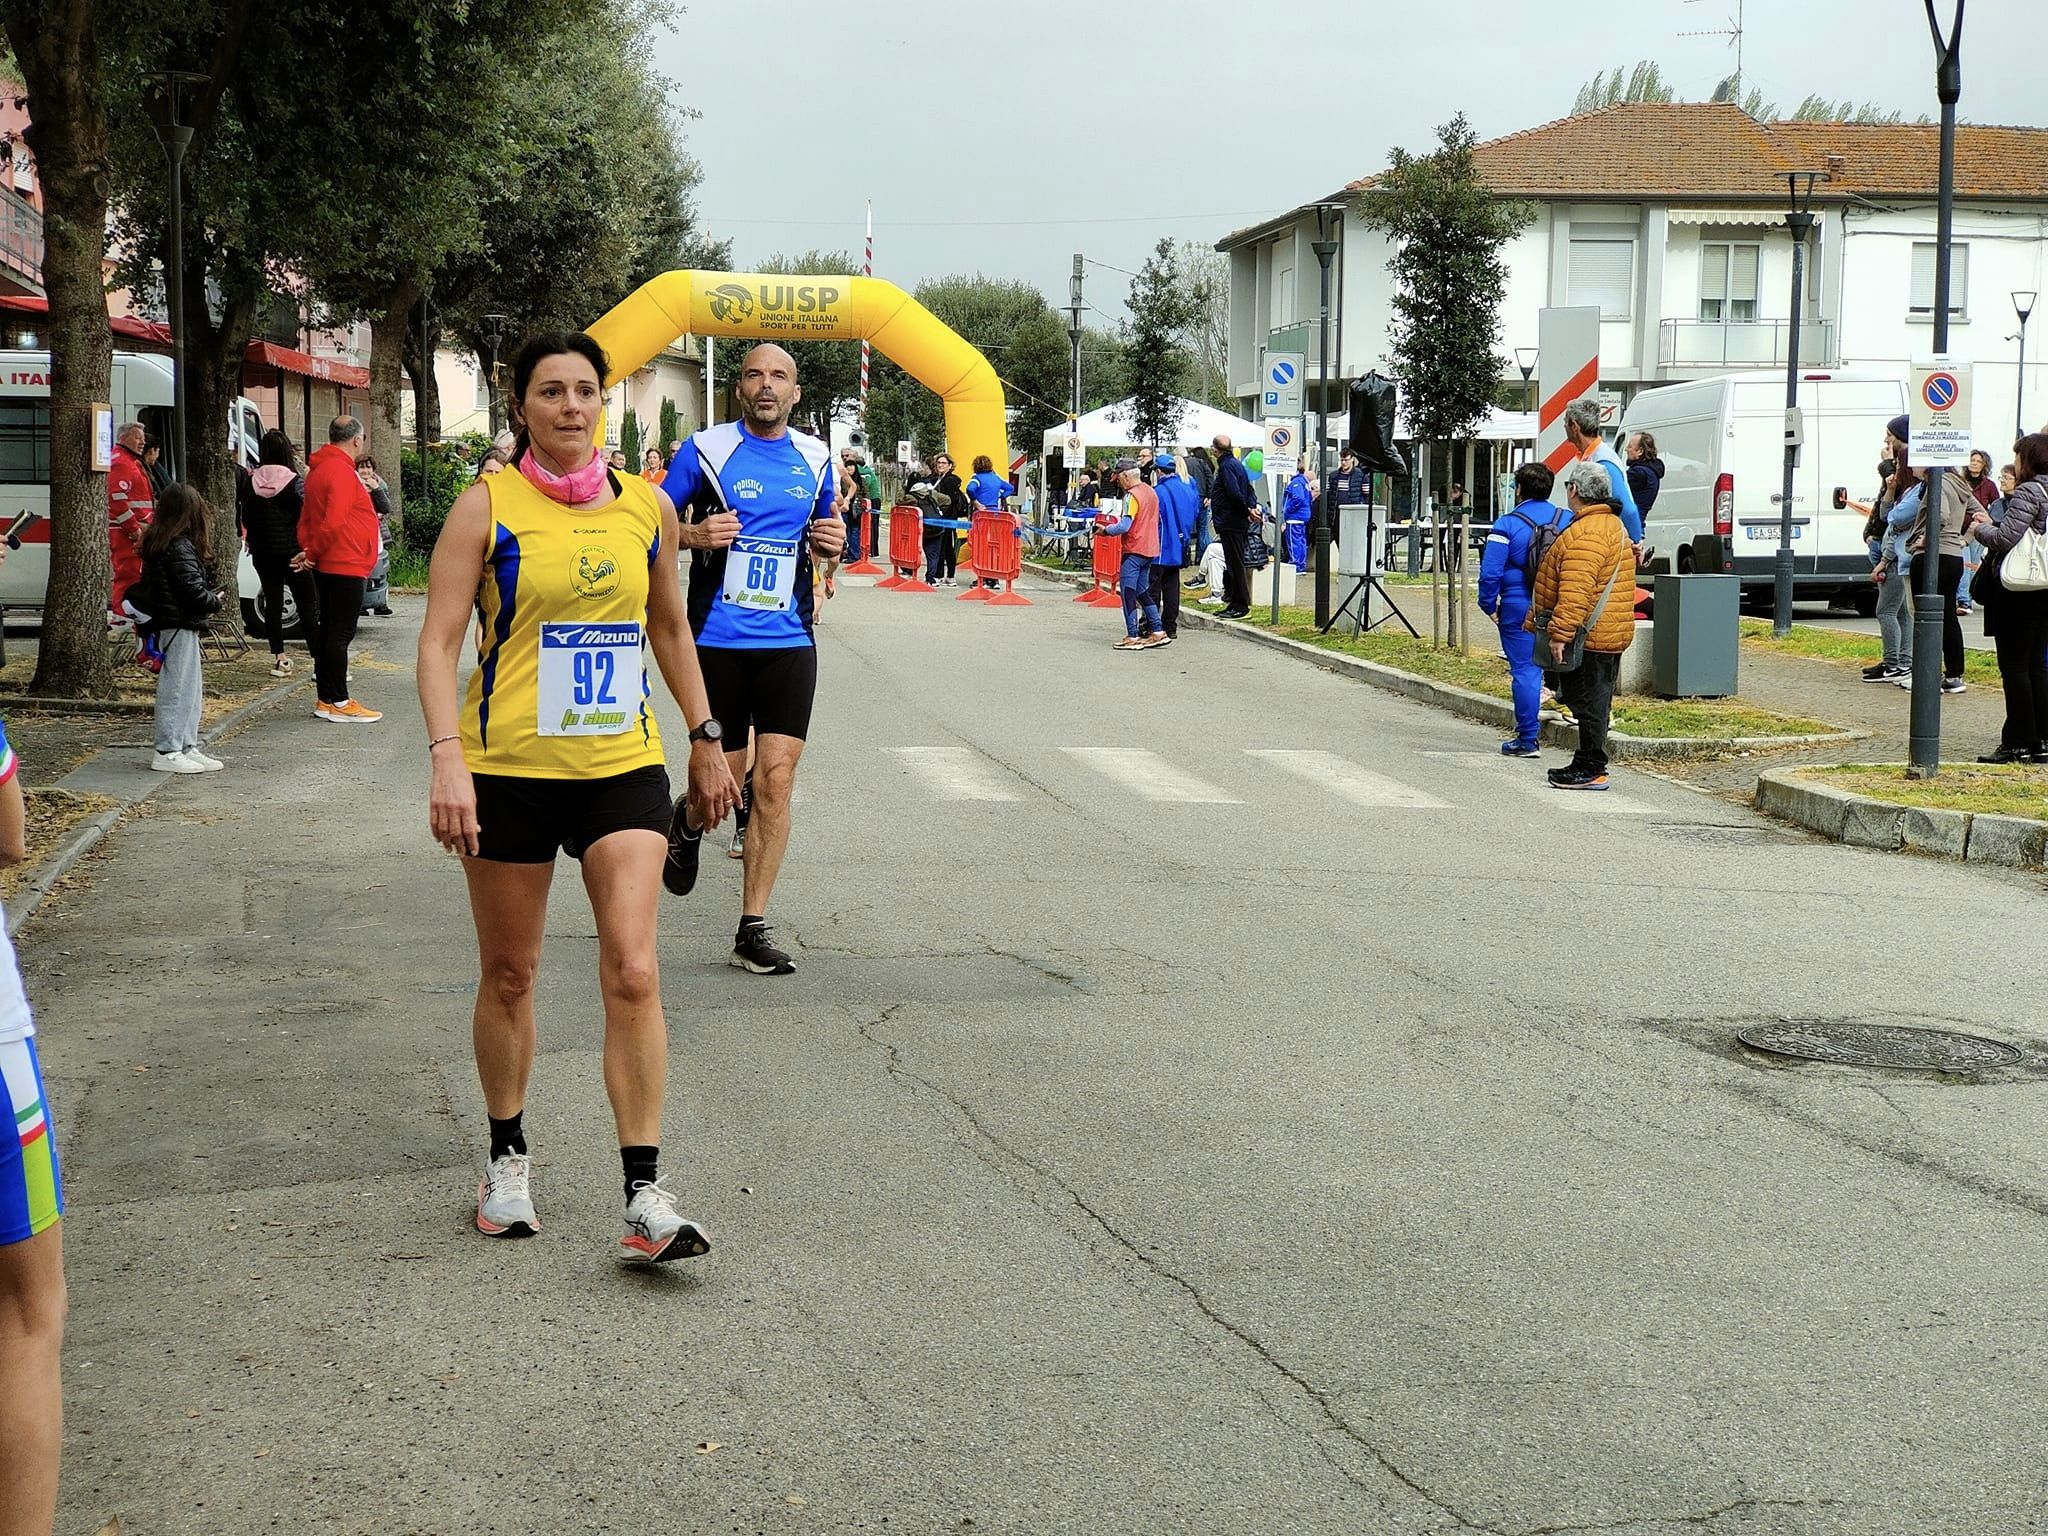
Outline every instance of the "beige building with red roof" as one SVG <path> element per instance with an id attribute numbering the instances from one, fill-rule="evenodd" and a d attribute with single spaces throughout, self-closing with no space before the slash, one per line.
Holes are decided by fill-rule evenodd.
<path id="1" fill-rule="evenodd" d="M 1506 250 L 1509 274 L 1499 333 L 1503 383 L 1521 384 L 1515 349 L 1536 347 L 1538 311 L 1546 306 L 1597 305 L 1602 311 L 1601 388 L 1624 400 L 1645 387 L 1727 371 L 1785 367 L 1791 310 L 1791 240 L 1784 223 L 1787 172 L 1820 171 L 1801 307 L 1801 364 L 1905 374 L 1911 357 L 1931 351 L 1939 131 L 1934 126 L 1758 122 L 1731 104 L 1626 104 L 1495 139 L 1475 147 L 1476 171 L 1495 192 L 1529 201 L 1535 217 Z M 1974 360 L 1979 439 L 2001 456 L 2012 440 L 2021 370 L 2014 297 L 2048 292 L 2048 129 L 1964 126 L 1958 133 L 1951 351 Z M 1231 263 L 1230 379 L 1246 413 L 1256 415 L 1264 349 L 1307 351 L 1313 412 L 1319 276 L 1314 202 L 1218 241 Z M 1333 306 L 1332 379 L 1387 371 L 1392 292 L 1386 239 L 1353 216 L 1344 221 Z M 2025 385 L 2029 429 L 2048 419 L 2048 367 L 2038 362 L 2041 325 L 2028 334 Z M 1320 201 L 1370 197 L 1375 178 L 1366 177 Z"/>

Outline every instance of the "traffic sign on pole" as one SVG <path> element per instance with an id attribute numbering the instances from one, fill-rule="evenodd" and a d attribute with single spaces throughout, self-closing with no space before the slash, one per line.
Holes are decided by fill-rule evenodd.
<path id="1" fill-rule="evenodd" d="M 1303 379 L 1306 363 L 1306 354 L 1301 352 L 1267 352 L 1262 388 L 1263 414 L 1269 417 L 1297 417 L 1303 411 Z"/>
<path id="2" fill-rule="evenodd" d="M 1068 470 L 1075 470 L 1085 467 L 1085 450 L 1082 437 L 1078 432 L 1069 432 L 1064 436 L 1062 444 L 1062 457 L 1063 467 Z"/>
<path id="3" fill-rule="evenodd" d="M 1971 365 L 1945 354 L 1915 359 L 1912 367 L 1909 406 L 1910 425 L 1909 456 L 1914 469 L 1965 468 L 1971 451 L 1970 417 L 1972 400 Z"/>
<path id="4" fill-rule="evenodd" d="M 1265 423 L 1265 443 L 1263 457 L 1264 474 L 1277 479 L 1290 479 L 1299 469 L 1302 437 L 1300 421 L 1288 419 L 1267 419 Z"/>

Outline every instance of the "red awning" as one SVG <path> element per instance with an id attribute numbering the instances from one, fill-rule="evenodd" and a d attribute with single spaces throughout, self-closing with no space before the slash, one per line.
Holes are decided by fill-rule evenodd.
<path id="1" fill-rule="evenodd" d="M 167 349 L 171 346 L 171 333 L 166 325 L 132 316 L 110 316 L 110 330 L 115 336 Z M 0 294 L 0 309 L 25 314 L 48 315 L 50 302 L 43 296 Z"/>
<path id="2" fill-rule="evenodd" d="M 370 381 L 369 370 L 334 359 L 318 357 L 258 339 L 249 343 L 245 356 L 246 364 L 273 367 L 283 372 L 355 389 L 366 389 Z"/>

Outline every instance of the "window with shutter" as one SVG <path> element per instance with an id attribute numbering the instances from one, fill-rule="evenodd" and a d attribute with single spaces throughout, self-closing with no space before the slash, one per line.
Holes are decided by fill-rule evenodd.
<path id="1" fill-rule="evenodd" d="M 1567 303 L 1572 306 L 1599 306 L 1603 319 L 1628 319 L 1632 313 L 1635 242 L 1630 238 L 1570 240 Z"/>
<path id="2" fill-rule="evenodd" d="M 1909 318 L 1932 318 L 1934 313 L 1934 296 L 1936 283 L 1937 245 L 1932 241 L 1913 243 L 1909 303 Z M 1968 244 L 1954 244 L 1952 248 L 1949 314 L 1952 320 L 1965 318 L 1967 314 L 1969 249 Z"/>
<path id="3" fill-rule="evenodd" d="M 1760 265 L 1760 245 L 1749 242 L 1708 242 L 1702 245 L 1700 320 L 1711 322 L 1749 321 L 1757 318 L 1758 277 Z"/>

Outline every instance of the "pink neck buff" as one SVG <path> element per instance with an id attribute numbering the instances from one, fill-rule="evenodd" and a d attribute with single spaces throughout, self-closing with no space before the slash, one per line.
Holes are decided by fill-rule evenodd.
<path id="1" fill-rule="evenodd" d="M 530 445 L 519 462 L 520 473 L 537 489 L 547 497 L 563 504 L 578 505 L 592 501 L 602 492 L 607 470 L 604 454 L 594 451 L 586 465 L 565 475 L 554 474 L 539 464 Z"/>

